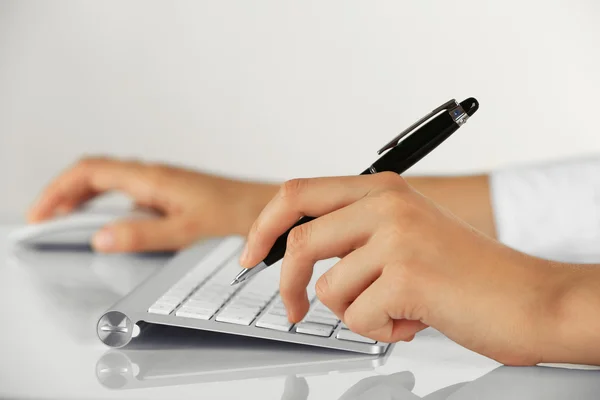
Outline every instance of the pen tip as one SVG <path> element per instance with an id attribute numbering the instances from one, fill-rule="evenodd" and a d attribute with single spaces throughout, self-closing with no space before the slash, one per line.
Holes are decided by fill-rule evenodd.
<path id="1" fill-rule="evenodd" d="M 230 286 L 233 286 L 239 283 L 237 279 L 235 279 L 231 281 Z"/>

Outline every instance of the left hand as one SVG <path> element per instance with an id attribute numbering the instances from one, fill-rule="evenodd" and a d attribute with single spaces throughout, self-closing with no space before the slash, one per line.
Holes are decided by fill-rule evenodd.
<path id="1" fill-rule="evenodd" d="M 463 346 L 507 364 L 530 365 L 540 362 L 540 343 L 544 343 L 553 322 L 550 317 L 560 280 L 544 260 L 530 257 L 504 246 L 474 229 L 414 190 L 398 174 L 380 173 L 375 175 L 364 176 L 292 180 L 285 183 L 256 220 L 248 236 L 247 249 L 241 260 L 243 267 L 252 267 L 264 258 L 277 238 L 303 215 L 321 217 L 293 229 L 289 236 L 281 272 L 280 293 L 292 322 L 301 321 L 309 306 L 306 291 L 315 261 L 341 256 L 340 261 L 319 278 L 315 287 L 318 298 L 338 316 L 352 331 L 382 342 L 410 341 L 421 329 L 432 326 Z"/>

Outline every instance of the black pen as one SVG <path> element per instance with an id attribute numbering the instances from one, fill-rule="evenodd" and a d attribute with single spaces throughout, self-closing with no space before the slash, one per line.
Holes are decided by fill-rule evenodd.
<path id="1" fill-rule="evenodd" d="M 379 150 L 378 154 L 385 153 L 367 169 L 360 174 L 362 175 L 373 174 L 386 171 L 390 171 L 401 174 L 416 163 L 439 145 L 462 126 L 478 109 L 479 104 L 475 98 L 468 98 L 459 104 L 454 99 L 445 103 L 431 112 L 401 133 Z M 276 240 L 269 253 L 262 262 L 251 268 L 243 269 L 230 284 L 234 285 L 240 283 L 250 278 L 283 258 L 286 250 L 287 238 L 291 230 L 295 227 L 315 219 L 314 217 L 305 216 L 300 219 L 289 229 Z"/>

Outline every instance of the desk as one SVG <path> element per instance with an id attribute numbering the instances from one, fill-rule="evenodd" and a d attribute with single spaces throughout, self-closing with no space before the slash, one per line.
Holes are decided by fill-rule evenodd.
<path id="1" fill-rule="evenodd" d="M 234 399 L 249 398 L 298 400 L 313 399 L 556 399 L 563 398 L 592 399 L 600 392 L 600 371 L 542 367 L 528 368 L 509 368 L 462 348 L 432 329 L 421 332 L 412 343 L 398 343 L 382 358 L 216 334 L 158 328 L 138 345 L 119 350 L 108 349 L 95 336 L 95 323 L 104 310 L 164 264 L 170 256 L 122 255 L 100 255 L 85 251 L 18 251 L 9 245 L 6 237 L 15 226 L 0 226 L 0 318 L 2 325 L 0 332 L 0 397 L 51 398 L 69 399 L 102 398 L 151 399 L 155 398 Z"/>

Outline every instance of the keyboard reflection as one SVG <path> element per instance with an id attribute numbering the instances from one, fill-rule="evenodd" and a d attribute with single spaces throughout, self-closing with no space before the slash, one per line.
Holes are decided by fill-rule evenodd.
<path id="1" fill-rule="evenodd" d="M 368 371 L 384 364 L 391 351 L 392 345 L 384 355 L 368 355 L 281 342 L 211 332 L 157 325 L 153 325 L 136 341 L 125 348 L 108 350 L 98 361 L 96 367 L 96 375 L 100 384 L 111 389 L 130 389 L 224 381 L 231 381 L 264 377 L 314 375 L 327 374 L 331 372 Z"/>

